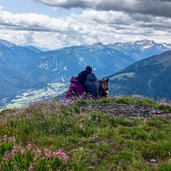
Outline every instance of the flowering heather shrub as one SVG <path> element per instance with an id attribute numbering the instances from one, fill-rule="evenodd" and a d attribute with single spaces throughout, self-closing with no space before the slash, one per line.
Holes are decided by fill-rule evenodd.
<path id="1" fill-rule="evenodd" d="M 4 135 L 3 140 L 4 142 L 9 143 L 15 143 L 16 141 L 15 137 L 13 136 L 14 137 L 9 137 L 6 135 Z"/>
<path id="2" fill-rule="evenodd" d="M 162 100 L 157 103 L 159 109 L 171 111 L 171 103 L 165 100 Z"/>
<path id="3" fill-rule="evenodd" d="M 63 106 L 68 106 L 72 104 L 73 102 L 73 100 L 71 99 L 65 99 L 60 101 Z"/>
<path id="4" fill-rule="evenodd" d="M 67 163 L 69 159 L 69 158 L 60 148 L 59 150 L 55 150 L 52 154 L 53 157 L 56 157 L 60 159 L 63 163 Z"/>
<path id="5" fill-rule="evenodd" d="M 171 104 L 167 102 L 159 102 L 158 105 L 161 106 L 166 106 L 171 107 Z"/>
<path id="6" fill-rule="evenodd" d="M 68 106 L 74 103 L 75 102 L 80 101 L 84 99 L 93 99 L 93 97 L 89 94 L 83 93 L 85 94 L 79 95 L 81 96 L 76 96 L 72 98 L 64 99 L 60 101 L 61 105 L 66 106 Z"/>
<path id="7" fill-rule="evenodd" d="M 16 144 L 15 137 L 10 137 L 6 135 L 1 139 L 0 140 L 0 170 L 4 170 L 5 169 L 10 170 L 14 168 L 16 168 L 16 170 L 24 169 L 28 169 L 30 171 L 39 170 L 39 168 L 43 168 L 46 169 L 46 167 L 50 164 L 54 166 L 56 168 L 62 168 L 63 166 L 68 164 L 69 156 L 61 149 L 50 151 L 47 147 L 43 150 L 42 150 L 36 145 L 29 142 L 25 145 L 20 144 Z M 20 159 L 20 165 L 19 162 L 18 162 Z"/>

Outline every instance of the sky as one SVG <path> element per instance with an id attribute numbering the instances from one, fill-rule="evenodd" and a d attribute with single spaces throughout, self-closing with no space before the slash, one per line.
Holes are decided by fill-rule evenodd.
<path id="1" fill-rule="evenodd" d="M 44 48 L 53 49 L 69 46 L 91 44 L 100 42 L 104 44 L 119 42 L 127 42 L 145 39 L 153 40 L 160 43 L 171 43 L 171 0 L 0 0 L 0 39 L 3 39 L 19 45 L 30 45 Z"/>

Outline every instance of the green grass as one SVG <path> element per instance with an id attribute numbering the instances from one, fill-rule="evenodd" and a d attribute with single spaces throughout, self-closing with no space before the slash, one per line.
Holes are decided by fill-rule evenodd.
<path id="1" fill-rule="evenodd" d="M 118 118 L 112 115 L 99 112 L 80 112 L 79 107 L 94 103 L 97 104 L 109 104 L 114 103 L 135 104 L 146 105 L 158 108 L 160 107 L 155 101 L 148 99 L 128 98 L 110 99 L 101 99 L 96 101 L 90 100 L 84 100 L 76 102 L 70 106 L 62 106 L 55 101 L 49 104 L 38 104 L 19 111 L 13 110 L 4 111 L 0 115 L 2 121 L 8 113 L 7 121 L 3 122 L 0 126 L 0 170 L 8 171 L 13 170 L 28 170 L 32 163 L 35 170 L 84 170 L 93 170 L 97 171 L 116 170 L 138 171 L 137 170 L 151 171 L 155 170 L 160 171 L 171 171 L 171 120 L 163 117 L 138 119 Z M 52 151 L 62 149 L 69 157 L 68 162 L 64 163 L 58 158 L 46 158 L 42 159 L 46 148 Z M 43 154 L 34 159 L 36 155 L 33 146 L 30 150 L 27 146 L 28 142 L 37 147 L 39 147 Z M 13 155 L 6 161 L 3 160 L 4 156 L 7 151 L 12 151 L 16 147 L 19 149 L 17 153 Z M 9 138 L 6 140 L 3 139 L 4 135 L 17 138 L 14 142 Z M 21 154 L 20 149 L 26 149 L 26 154 Z M 12 114 L 17 113 L 17 115 Z"/>

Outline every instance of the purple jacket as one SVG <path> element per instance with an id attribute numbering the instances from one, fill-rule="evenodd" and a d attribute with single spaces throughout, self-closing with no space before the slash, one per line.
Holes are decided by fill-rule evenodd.
<path id="1" fill-rule="evenodd" d="M 68 90 L 65 97 L 66 99 L 71 98 L 77 97 L 83 94 L 84 90 L 85 91 L 83 86 L 77 79 L 77 77 L 72 77 L 70 81 L 71 82 Z"/>

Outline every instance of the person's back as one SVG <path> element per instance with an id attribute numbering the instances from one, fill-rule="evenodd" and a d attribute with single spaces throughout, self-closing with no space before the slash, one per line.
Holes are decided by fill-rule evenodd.
<path id="1" fill-rule="evenodd" d="M 78 74 L 78 81 L 84 86 L 85 86 L 85 82 L 88 75 L 92 73 L 90 72 L 89 72 L 85 70 L 81 72 Z"/>
<path id="2" fill-rule="evenodd" d="M 87 92 L 87 90 L 85 85 L 85 81 L 86 81 L 88 75 L 92 73 L 92 68 L 89 66 L 88 66 L 84 69 L 86 70 L 84 70 L 78 74 L 78 81 L 83 85 L 86 92 Z"/>
<path id="3" fill-rule="evenodd" d="M 87 91 L 90 95 L 93 95 L 91 96 L 97 98 L 98 94 L 98 81 L 94 73 L 92 73 L 88 75 L 85 82 L 85 86 Z"/>
<path id="4" fill-rule="evenodd" d="M 79 73 L 78 76 L 78 81 L 84 86 L 86 93 L 90 94 L 91 96 L 96 98 L 98 95 L 98 81 L 95 75 L 95 74 L 92 73 L 92 68 L 90 66 L 86 66 L 85 70 Z"/>

